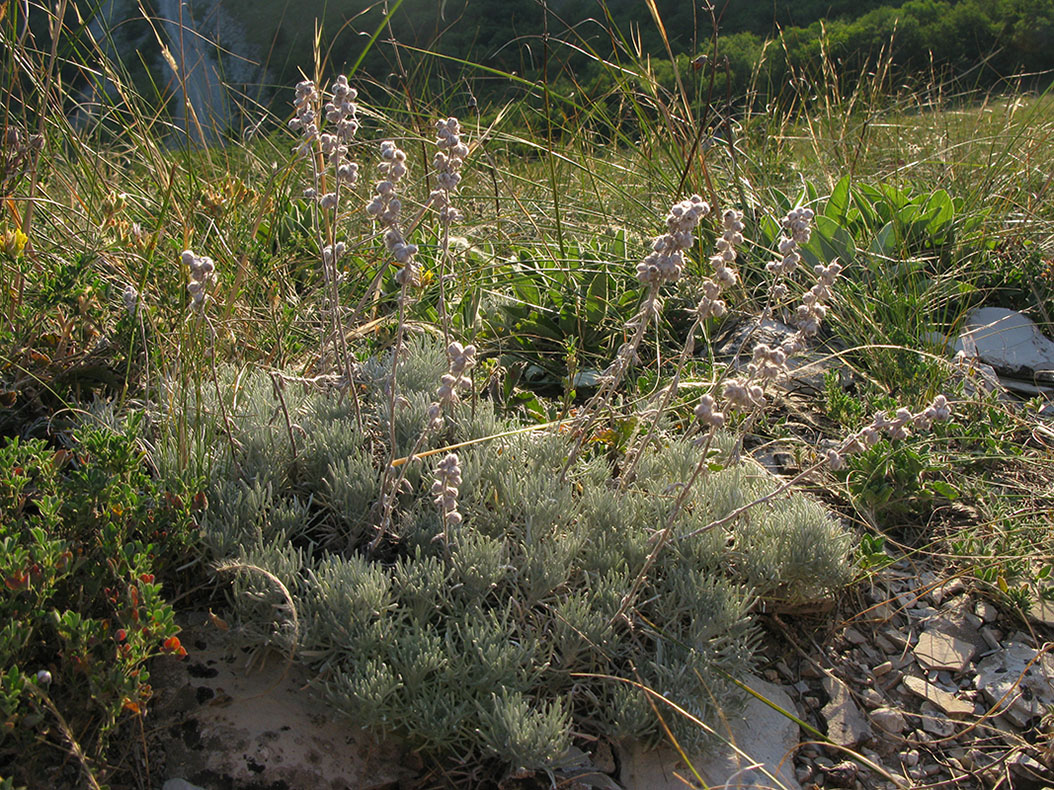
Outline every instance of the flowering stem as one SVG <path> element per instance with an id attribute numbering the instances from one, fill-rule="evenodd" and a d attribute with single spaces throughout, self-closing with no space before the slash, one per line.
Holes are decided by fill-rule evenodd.
<path id="1" fill-rule="evenodd" d="M 683 370 L 694 349 L 695 333 L 702 326 L 702 322 L 697 318 L 689 329 L 687 338 L 673 372 L 671 382 L 656 395 L 658 402 L 655 406 L 650 408 L 651 418 L 640 442 L 635 441 L 641 434 L 640 426 L 635 427 L 629 441 L 629 448 L 625 454 L 626 462 L 620 478 L 619 488 L 623 489 L 632 481 L 634 473 L 639 461 L 655 434 L 656 426 L 678 390 Z"/>
<path id="2" fill-rule="evenodd" d="M 447 311 L 446 296 L 446 269 L 449 257 L 449 223 L 443 221 L 440 246 L 439 277 L 439 296 L 438 313 L 443 336 L 444 347 L 450 344 L 450 318 Z"/>
<path id="3" fill-rule="evenodd" d="M 653 283 L 649 285 L 645 302 L 632 321 L 636 323 L 635 331 L 631 339 L 622 345 L 615 359 L 605 372 L 601 386 L 583 409 L 581 417 L 576 420 L 576 439 L 561 471 L 560 479 L 565 481 L 567 473 L 578 457 L 591 429 L 599 417 L 599 412 L 608 406 L 615 392 L 624 379 L 643 339 L 646 329 L 652 318 L 656 316 L 659 284 Z"/>
<path id="4" fill-rule="evenodd" d="M 237 476 L 241 478 L 242 472 L 237 455 L 237 449 L 234 437 L 233 424 L 227 411 L 225 403 L 221 393 L 218 381 L 218 373 L 216 365 L 215 340 L 215 329 L 209 317 L 202 311 L 200 317 L 209 328 L 209 353 L 211 377 L 215 391 L 218 405 L 225 428 L 225 432 L 231 452 L 232 461 Z"/>
<path id="5" fill-rule="evenodd" d="M 381 493 L 382 511 L 377 528 L 377 533 L 370 545 L 370 550 L 374 551 L 389 530 L 398 489 L 405 477 L 405 469 L 393 481 L 394 467 L 391 462 L 397 454 L 396 419 L 396 410 L 398 406 L 397 387 L 397 372 L 403 344 L 405 328 L 405 310 L 410 283 L 407 279 L 401 285 L 398 300 L 398 321 L 395 341 L 392 353 L 392 366 L 389 382 L 388 402 L 389 410 L 389 443 L 391 457 L 383 472 L 380 489 Z"/>

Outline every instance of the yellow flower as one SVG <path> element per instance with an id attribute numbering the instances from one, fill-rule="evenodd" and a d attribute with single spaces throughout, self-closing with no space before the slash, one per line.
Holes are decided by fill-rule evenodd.
<path id="1" fill-rule="evenodd" d="M 10 258 L 15 259 L 20 257 L 29 238 L 19 228 L 12 231 L 4 231 L 2 235 L 2 244 L 0 244 L 0 251 Z"/>

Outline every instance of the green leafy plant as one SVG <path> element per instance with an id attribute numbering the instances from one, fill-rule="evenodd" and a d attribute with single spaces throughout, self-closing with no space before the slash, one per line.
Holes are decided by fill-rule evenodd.
<path id="1" fill-rule="evenodd" d="M 864 534 L 859 541 L 857 563 L 862 570 L 866 572 L 878 570 L 893 562 L 885 550 L 885 538 L 881 535 Z"/>
<path id="2" fill-rule="evenodd" d="M 1035 604 L 1044 601 L 1054 601 L 1054 587 L 1051 583 L 1051 575 L 1054 569 L 1049 560 L 1051 553 L 1051 536 L 1045 519 L 1031 514 L 1009 516 L 999 513 L 986 523 L 962 529 L 950 541 L 951 554 L 971 577 L 988 590 L 991 595 L 1024 617 Z"/>
<path id="3" fill-rule="evenodd" d="M 845 473 L 849 491 L 856 508 L 887 524 L 926 511 L 935 498 L 955 498 L 955 491 L 951 486 L 932 475 L 938 469 L 931 454 L 923 447 L 884 440 L 849 459 Z"/>
<path id="4" fill-rule="evenodd" d="M 849 393 L 842 387 L 840 374 L 836 371 L 829 371 L 824 374 L 824 392 L 825 402 L 824 407 L 828 416 L 843 426 L 848 427 L 858 425 L 864 416 L 866 408 L 864 404 L 860 399 Z"/>
<path id="5" fill-rule="evenodd" d="M 573 341 L 576 360 L 580 368 L 603 366 L 617 347 L 620 329 L 639 307 L 641 292 L 628 264 L 629 253 L 625 231 L 590 243 L 573 242 L 567 245 L 568 259 L 551 261 L 527 250 L 518 250 L 505 265 L 505 282 L 509 289 L 507 297 L 494 300 L 484 316 L 484 331 L 479 340 L 499 343 L 507 364 L 522 363 L 527 367 L 525 373 L 533 389 L 551 392 L 567 374 L 567 344 Z"/>
<path id="6" fill-rule="evenodd" d="M 188 507 L 149 477 L 133 433 L 117 434 L 100 427 L 83 426 L 74 432 L 69 449 L 55 449 L 41 440 L 7 440 L 0 450 L 0 619 L 0 656 L 5 669 L 0 679 L 0 770 L 24 782 L 53 763 L 54 748 L 64 748 L 65 739 L 47 708 L 27 688 L 28 683 L 53 696 L 67 726 L 91 760 L 103 755 L 120 716 L 142 714 L 151 696 L 147 660 L 162 653 L 186 654 L 157 574 L 169 573 L 181 556 L 185 557 L 190 538 Z"/>

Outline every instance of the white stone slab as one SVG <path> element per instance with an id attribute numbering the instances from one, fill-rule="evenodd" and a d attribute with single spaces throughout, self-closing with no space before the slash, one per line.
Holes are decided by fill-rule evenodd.
<path id="1" fill-rule="evenodd" d="M 794 771 L 793 752 L 800 741 L 798 725 L 760 700 L 751 698 L 741 715 L 728 721 L 730 732 L 720 733 L 738 747 L 738 752 L 730 747 L 723 747 L 707 757 L 693 759 L 693 766 L 709 787 L 720 787 L 729 790 L 801 790 Z M 672 748 L 667 747 L 646 751 L 638 744 L 627 744 L 622 747 L 622 771 L 620 783 L 626 790 L 685 790 L 696 786 L 691 772 Z M 751 678 L 747 682 L 750 687 L 778 706 L 794 715 L 798 715 L 793 702 L 783 689 L 758 678 Z"/>

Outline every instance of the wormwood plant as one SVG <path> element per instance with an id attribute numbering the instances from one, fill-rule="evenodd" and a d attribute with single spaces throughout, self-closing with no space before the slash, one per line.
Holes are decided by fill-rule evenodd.
<path id="1" fill-rule="evenodd" d="M 615 679 L 639 680 L 708 721 L 738 701 L 729 677 L 749 671 L 752 647 L 751 606 L 759 597 L 814 601 L 846 580 L 849 537 L 822 506 L 798 493 L 713 530 L 706 526 L 777 488 L 774 480 L 752 462 L 725 465 L 734 441 L 723 433 L 714 440 L 710 471 L 698 481 L 672 520 L 673 539 L 655 561 L 638 594 L 631 618 L 618 615 L 651 554 L 657 530 L 670 522 L 678 482 L 689 478 L 701 452 L 694 442 L 670 435 L 644 449 L 632 484 L 616 492 L 612 461 L 587 451 L 560 477 L 569 450 L 566 438 L 557 432 L 527 431 L 497 417 L 489 401 L 455 403 L 432 438 L 433 446 L 463 444 L 456 454 L 436 454 L 410 468 L 412 492 L 400 494 L 391 533 L 377 551 L 368 550 L 376 531 L 370 515 L 380 491 L 373 446 L 391 427 L 386 390 L 395 363 L 404 407 L 396 414 L 395 433 L 405 449 L 428 423 L 435 384 L 447 369 L 446 354 L 435 342 L 414 341 L 396 363 L 390 354 L 363 364 L 362 431 L 349 404 L 310 388 L 289 387 L 284 401 L 291 419 L 303 432 L 294 452 L 266 376 L 243 379 L 233 411 L 244 477 L 235 477 L 230 465 L 214 479 L 204 531 L 216 554 L 267 569 L 290 589 L 301 628 L 297 654 L 315 670 L 316 686 L 336 708 L 366 726 L 402 734 L 416 747 L 477 759 L 493 757 L 514 768 L 555 769 L 578 733 L 658 741 L 663 730 L 644 693 Z M 276 592 L 249 574 L 237 581 L 233 595 L 248 639 L 289 649 L 290 622 L 272 623 Z M 707 734 L 674 718 L 670 721 L 681 743 L 699 748 Z M 455 487 L 456 512 L 447 504 L 432 501 Z M 428 479 L 446 474 L 445 483 L 429 491 Z"/>
<path id="2" fill-rule="evenodd" d="M 310 81 L 298 85 L 293 127 L 312 176 L 305 193 L 319 216 L 318 248 L 330 301 L 326 341 L 340 373 L 308 379 L 275 372 L 229 375 L 212 366 L 213 387 L 196 391 L 198 409 L 223 419 L 200 422 L 200 441 L 213 466 L 205 539 L 224 566 L 261 569 L 238 577 L 232 594 L 247 640 L 294 652 L 315 671 L 315 688 L 354 722 L 403 736 L 414 748 L 475 763 L 491 761 L 522 771 L 557 771 L 577 738 L 635 738 L 654 744 L 669 730 L 690 751 L 704 747 L 713 732 L 656 708 L 641 687 L 656 691 L 707 722 L 737 705 L 736 679 L 749 671 L 755 634 L 750 614 L 757 600 L 802 602 L 823 598 L 847 579 L 850 537 L 823 507 L 739 455 L 740 438 L 769 403 L 768 390 L 819 329 L 842 267 L 836 261 L 813 266 L 814 283 L 795 306 L 790 300 L 814 213 L 805 207 L 791 209 L 780 223 L 766 314 L 788 316 L 798 331 L 776 348 L 758 342 L 743 367 L 702 386 L 686 431 L 672 428 L 697 338 L 724 314 L 745 227 L 740 213 L 727 209 L 683 346 L 656 391 L 629 410 L 621 400 L 641 347 L 697 248 L 696 229 L 711 207 L 697 195 L 675 204 L 636 272 L 642 299 L 622 330 L 624 340 L 587 403 L 559 426 L 523 427 L 499 415 L 472 381 L 478 349 L 455 341 L 447 301 L 456 281 L 449 240 L 461 168 L 470 151 L 454 118 L 437 123 L 436 185 L 413 220 L 405 212 L 410 157 L 392 140 L 382 142 L 379 175 L 366 210 L 385 252 L 364 301 L 352 310 L 340 304 L 338 262 L 349 246 L 341 239 L 359 169 L 348 159 L 356 109 L 347 81 L 339 78 L 325 99 Z M 883 414 L 815 461 L 837 467 L 886 436 L 895 440 L 948 415 L 940 399 L 923 412 Z M 394 340 L 386 353 L 363 357 L 342 328 L 385 288 L 394 295 Z M 435 298 L 439 323 L 431 341 L 411 333 L 411 307 Z M 208 324 L 202 259 L 189 251 L 191 310 Z M 603 452 L 598 440 L 614 415 L 631 426 L 619 451 Z M 159 463 L 172 474 L 182 461 L 177 443 L 161 444 Z M 438 216 L 437 244 L 422 243 L 428 211 Z"/>
<path id="3" fill-rule="evenodd" d="M 672 379 L 639 413 L 623 459 L 598 452 L 596 440 L 645 339 L 695 243 L 693 232 L 710 207 L 697 196 L 678 203 L 636 273 L 645 294 L 593 399 L 561 430 L 530 430 L 499 416 L 489 401 L 478 398 L 471 375 L 477 349 L 452 340 L 444 304 L 451 258 L 448 242 L 461 163 L 469 152 L 451 118 L 438 124 L 437 184 L 424 209 L 436 207 L 440 230 L 432 267 L 404 217 L 400 183 L 409 173 L 407 155 L 390 140 L 382 143 L 380 175 L 368 207 L 387 253 L 395 295 L 397 330 L 390 350 L 351 366 L 356 349 L 337 350 L 343 375 L 304 380 L 281 373 L 237 376 L 238 385 L 199 389 L 199 409 L 222 416 L 223 429 L 202 422 L 214 467 L 204 534 L 215 556 L 267 571 L 238 577 L 232 597 L 249 641 L 293 651 L 315 671 L 315 687 L 353 721 L 404 736 L 416 749 L 530 771 L 558 769 L 577 737 L 635 738 L 654 743 L 664 736 L 660 715 L 689 750 L 705 746 L 708 732 L 656 709 L 635 682 L 664 694 L 706 722 L 738 703 L 734 679 L 749 671 L 755 634 L 749 612 L 759 598 L 799 601 L 820 598 L 846 580 L 849 537 L 823 507 L 799 493 L 784 492 L 758 465 L 737 459 L 735 435 L 722 432 L 724 402 L 731 422 L 742 422 L 765 403 L 764 389 L 820 321 L 838 265 L 826 266 L 798 312 L 803 328 L 793 347 L 757 351 L 748 370 L 699 402 L 697 426 L 687 436 L 669 429 L 668 412 L 698 332 L 726 310 L 721 291 L 737 281 L 733 265 L 744 227 L 737 211 L 726 212 L 710 278 Z M 346 155 L 341 138 L 318 129 L 314 86 L 300 85 L 294 126 L 302 135 L 299 152 L 321 150 L 339 169 Z M 341 198 L 320 188 L 318 159 L 308 156 L 313 177 L 308 192 L 326 219 L 318 248 L 330 281 L 343 243 L 335 241 Z M 412 336 L 406 318 L 429 270 L 438 272 L 441 342 Z M 790 215 L 777 273 L 788 279 L 811 212 Z M 331 289 L 333 331 L 348 314 Z M 176 451 L 158 461 L 171 472 L 180 462 Z M 348 113 L 330 109 L 329 122 L 341 123 Z M 275 578 L 289 594 L 276 601 Z"/>

